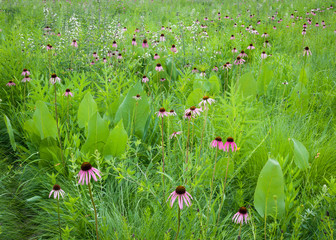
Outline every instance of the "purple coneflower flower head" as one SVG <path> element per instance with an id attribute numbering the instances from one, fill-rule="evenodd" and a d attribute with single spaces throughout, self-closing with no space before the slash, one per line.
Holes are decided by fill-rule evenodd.
<path id="1" fill-rule="evenodd" d="M 165 36 L 166 35 L 162 34 L 160 36 L 160 41 L 163 42 L 165 41 Z"/>
<path id="2" fill-rule="evenodd" d="M 127 29 L 125 26 L 123 29 L 124 32 L 128 30 Z"/>
<path id="3" fill-rule="evenodd" d="M 202 105 L 205 107 L 208 103 L 210 105 L 215 102 L 215 100 L 211 98 L 207 97 L 209 96 L 205 96 L 201 99 L 203 100 L 199 103 L 199 106 L 203 106 Z"/>
<path id="4" fill-rule="evenodd" d="M 92 166 L 89 162 L 85 162 L 81 165 L 81 169 L 78 175 L 79 179 L 79 184 L 84 185 L 85 182 L 87 186 L 88 185 L 91 179 L 91 176 L 96 182 L 97 180 L 97 178 L 95 174 L 97 174 L 98 177 L 101 178 L 99 170 L 93 167 Z"/>
<path id="5" fill-rule="evenodd" d="M 25 76 L 21 82 L 29 82 L 31 80 L 29 76 Z"/>
<path id="6" fill-rule="evenodd" d="M 201 71 L 200 76 L 206 76 L 206 75 L 205 71 Z"/>
<path id="7" fill-rule="evenodd" d="M 211 147 L 215 148 L 218 147 L 218 149 L 224 149 L 224 144 L 223 146 L 222 138 L 218 136 L 219 137 L 214 138 L 216 139 L 211 142 Z"/>
<path id="8" fill-rule="evenodd" d="M 139 100 L 141 100 L 141 98 L 140 94 L 136 94 L 138 95 L 131 97 L 138 101 Z"/>
<path id="9" fill-rule="evenodd" d="M 160 78 L 161 83 L 162 82 L 166 81 L 166 79 L 164 78 Z"/>
<path id="10" fill-rule="evenodd" d="M 93 60 L 90 64 L 90 65 L 94 65 L 95 63 Z"/>
<path id="11" fill-rule="evenodd" d="M 109 50 L 107 55 L 108 57 L 112 57 L 112 52 Z"/>
<path id="12" fill-rule="evenodd" d="M 107 61 L 107 60 L 104 56 L 103 61 L 105 64 Z"/>
<path id="13" fill-rule="evenodd" d="M 165 30 L 165 27 L 163 26 L 162 25 L 161 30 Z"/>
<path id="14" fill-rule="evenodd" d="M 53 49 L 52 45 L 48 44 L 47 43 L 46 49 L 49 50 Z"/>
<path id="15" fill-rule="evenodd" d="M 29 76 L 30 74 L 30 73 L 26 68 L 24 69 L 23 70 L 23 71 L 21 75 L 24 76 Z"/>
<path id="16" fill-rule="evenodd" d="M 191 112 L 186 112 L 188 113 L 185 113 L 183 117 L 190 120 L 193 116 L 195 119 L 195 115 L 194 117 Z"/>
<path id="17" fill-rule="evenodd" d="M 214 66 L 213 71 L 218 71 L 218 67 L 216 66 Z"/>
<path id="18" fill-rule="evenodd" d="M 248 213 L 246 208 L 244 207 L 240 207 L 238 212 L 233 216 L 232 221 L 236 223 L 237 224 L 243 224 L 245 219 L 245 221 L 246 225 L 249 218 Z"/>
<path id="19" fill-rule="evenodd" d="M 235 36 L 233 35 L 231 35 L 230 40 L 234 40 L 235 38 Z"/>
<path id="20" fill-rule="evenodd" d="M 134 37 L 132 40 L 132 45 L 135 46 L 137 45 L 136 39 Z"/>
<path id="21" fill-rule="evenodd" d="M 271 46 L 268 40 L 267 39 L 264 43 L 264 47 L 271 47 Z"/>
<path id="22" fill-rule="evenodd" d="M 197 73 L 198 71 L 196 67 L 194 67 L 192 71 L 192 73 Z"/>
<path id="23" fill-rule="evenodd" d="M 319 27 L 319 23 L 316 23 L 315 26 L 318 27 Z"/>
<path id="24" fill-rule="evenodd" d="M 56 82 L 60 83 L 61 81 L 62 80 L 58 77 L 57 76 L 55 73 L 51 75 L 50 82 L 51 84 L 55 84 Z"/>
<path id="25" fill-rule="evenodd" d="M 266 32 L 265 32 L 260 36 L 266 38 L 269 36 Z"/>
<path id="26" fill-rule="evenodd" d="M 224 145 L 224 151 L 230 152 L 229 151 L 230 146 L 231 148 L 231 150 L 232 152 L 237 150 L 237 146 L 232 137 L 228 137 L 226 143 Z"/>
<path id="27" fill-rule="evenodd" d="M 160 56 L 156 53 L 155 52 L 154 58 L 155 60 L 160 58 Z"/>
<path id="28" fill-rule="evenodd" d="M 164 70 L 163 69 L 163 68 L 161 64 L 159 63 L 158 62 L 155 68 L 155 70 L 159 72 Z"/>
<path id="29" fill-rule="evenodd" d="M 202 108 L 197 108 L 194 106 L 190 107 L 190 108 L 185 110 L 185 113 L 189 113 L 190 112 L 193 116 L 200 115 L 201 111 L 202 113 Z"/>
<path id="30" fill-rule="evenodd" d="M 247 49 L 251 50 L 256 48 L 252 45 L 254 44 L 250 44 L 247 48 Z"/>
<path id="31" fill-rule="evenodd" d="M 96 62 L 99 61 L 99 57 L 96 57 L 95 60 Z"/>
<path id="32" fill-rule="evenodd" d="M 244 58 L 242 57 L 247 57 L 248 55 L 242 50 L 238 56 Z"/>
<path id="33" fill-rule="evenodd" d="M 12 81 L 10 81 L 5 85 L 9 87 L 17 85 Z"/>
<path id="34" fill-rule="evenodd" d="M 64 96 L 68 97 L 69 96 L 73 97 L 73 93 L 69 90 L 71 89 L 66 89 L 65 94 L 64 92 Z"/>
<path id="35" fill-rule="evenodd" d="M 61 36 L 61 35 L 60 31 L 57 35 L 57 36 Z"/>
<path id="36" fill-rule="evenodd" d="M 115 40 L 114 42 L 113 40 L 112 47 L 117 48 L 117 44 Z"/>
<path id="37" fill-rule="evenodd" d="M 175 45 L 172 45 L 171 50 L 172 52 L 177 53 L 177 49 Z"/>
<path id="38" fill-rule="evenodd" d="M 175 138 L 173 137 L 177 137 L 177 135 L 179 135 L 183 132 L 181 131 L 177 131 L 179 132 L 174 132 L 170 135 L 170 139 Z"/>
<path id="39" fill-rule="evenodd" d="M 164 109 L 166 108 L 160 108 L 158 112 L 157 111 L 157 116 L 160 117 L 164 118 L 162 117 L 166 116 L 169 116 L 169 113 Z"/>
<path id="40" fill-rule="evenodd" d="M 117 59 L 122 59 L 122 54 L 120 52 L 117 57 Z"/>
<path id="41" fill-rule="evenodd" d="M 286 81 L 281 84 L 285 85 L 288 85 L 288 82 Z"/>
<path id="42" fill-rule="evenodd" d="M 142 45 L 143 48 L 148 48 L 149 46 L 146 39 L 144 39 Z"/>
<path id="43" fill-rule="evenodd" d="M 50 31 L 52 29 L 48 26 L 47 26 L 43 29 L 46 31 Z"/>
<path id="44" fill-rule="evenodd" d="M 175 111 L 172 109 L 169 111 L 169 115 L 172 116 L 176 116 L 177 115 Z"/>
<path id="45" fill-rule="evenodd" d="M 173 205 L 176 199 L 178 199 L 179 208 L 182 209 L 183 209 L 183 201 L 188 207 L 191 206 L 191 199 L 193 199 L 191 195 L 187 192 L 184 186 L 178 186 L 170 195 L 167 200 L 167 201 L 171 198 L 170 202 L 170 206 L 173 207 Z"/>
<path id="46" fill-rule="evenodd" d="M 261 24 L 261 20 L 258 20 L 257 24 L 259 24 L 257 25 Z"/>
<path id="47" fill-rule="evenodd" d="M 77 41 L 75 40 L 73 40 L 71 44 L 71 46 L 76 47 L 78 47 Z"/>
<path id="48" fill-rule="evenodd" d="M 148 77 L 144 75 L 142 79 L 142 83 L 143 82 L 145 83 L 149 81 Z"/>
<path id="49" fill-rule="evenodd" d="M 304 28 L 302 31 L 302 35 L 306 35 L 306 30 Z"/>
<path id="50" fill-rule="evenodd" d="M 97 57 L 98 56 L 96 52 L 93 52 L 93 57 Z"/>
<path id="51" fill-rule="evenodd" d="M 312 55 L 311 51 L 308 46 L 304 48 L 303 56 L 307 55 L 308 56 Z"/>
<path id="52" fill-rule="evenodd" d="M 50 192 L 49 197 L 50 198 L 53 193 L 54 195 L 54 199 L 56 199 L 56 197 L 59 199 L 60 194 L 63 199 L 64 197 L 64 195 L 65 193 L 58 184 L 55 184 L 53 187 L 52 191 Z"/>
<path id="53" fill-rule="evenodd" d="M 136 27 L 135 32 L 139 32 L 141 31 L 137 28 Z"/>
<path id="54" fill-rule="evenodd" d="M 235 65 L 240 65 L 244 63 L 245 61 L 245 60 L 238 56 L 236 60 L 234 62 Z"/>
<path id="55" fill-rule="evenodd" d="M 264 59 L 268 58 L 267 57 L 267 55 L 264 50 L 261 54 L 261 58 Z"/>
<path id="56" fill-rule="evenodd" d="M 237 51 L 236 47 L 235 49 L 234 47 L 232 50 L 232 53 L 236 53 Z"/>

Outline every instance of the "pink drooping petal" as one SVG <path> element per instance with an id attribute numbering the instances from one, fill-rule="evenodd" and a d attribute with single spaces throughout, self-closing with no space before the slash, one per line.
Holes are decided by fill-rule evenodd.
<path id="1" fill-rule="evenodd" d="M 94 172 L 92 170 L 90 173 L 95 181 L 97 181 L 97 178 Z"/>
<path id="2" fill-rule="evenodd" d="M 191 195 L 187 192 L 185 193 L 192 199 L 193 199 Z"/>
<path id="3" fill-rule="evenodd" d="M 191 201 L 187 194 L 184 194 L 185 199 L 188 201 L 189 205 L 191 205 Z"/>
<path id="4" fill-rule="evenodd" d="M 51 196 L 54 191 L 55 190 L 52 190 L 49 195 L 49 199 Z"/>
<path id="5" fill-rule="evenodd" d="M 57 191 L 54 191 L 54 199 L 56 199 L 57 193 Z"/>
<path id="6" fill-rule="evenodd" d="M 224 152 L 225 151 L 228 151 L 229 145 L 229 144 L 230 143 L 226 142 L 223 147 Z"/>
<path id="7" fill-rule="evenodd" d="M 215 140 L 213 140 L 211 144 L 212 147 L 216 147 L 217 145 L 217 141 Z"/>
<path id="8" fill-rule="evenodd" d="M 233 142 L 233 143 L 235 147 L 235 152 L 237 150 L 237 146 L 235 142 Z"/>
<path id="9" fill-rule="evenodd" d="M 86 185 L 88 185 L 88 173 L 86 171 L 85 173 Z"/>
<path id="10" fill-rule="evenodd" d="M 100 171 L 98 169 L 94 168 L 91 169 L 100 177 L 98 178 L 101 178 Z"/>
<path id="11" fill-rule="evenodd" d="M 223 142 L 219 142 L 218 146 L 219 145 L 218 149 L 219 148 L 220 149 L 224 149 L 224 147 Z"/>
<path id="12" fill-rule="evenodd" d="M 58 190 L 57 196 L 59 201 L 60 192 Z"/>
<path id="13" fill-rule="evenodd" d="M 85 178 L 85 173 L 86 172 L 82 171 L 80 177 L 79 184 L 82 184 L 83 186 Z"/>
<path id="14" fill-rule="evenodd" d="M 180 209 L 183 209 L 183 203 L 182 196 L 180 195 L 178 195 L 178 201 Z"/>
<path id="15" fill-rule="evenodd" d="M 168 202 L 168 201 L 170 198 L 175 192 L 174 190 L 169 196 L 166 202 Z"/>
<path id="16" fill-rule="evenodd" d="M 230 143 L 232 152 L 234 151 L 234 144 L 232 143 Z"/>
<path id="17" fill-rule="evenodd" d="M 243 223 L 243 215 L 240 214 L 238 219 L 238 223 Z"/>
<path id="18" fill-rule="evenodd" d="M 88 175 L 89 179 L 89 182 L 91 182 L 91 175 L 94 174 L 92 170 L 90 169 L 88 172 L 89 177 Z"/>
<path id="19" fill-rule="evenodd" d="M 182 196 L 185 203 L 189 208 L 189 203 L 187 199 L 185 198 L 187 197 L 184 193 Z"/>
<path id="20" fill-rule="evenodd" d="M 238 212 L 233 216 L 232 221 L 236 222 L 236 219 L 239 214 L 239 212 Z"/>
<path id="21" fill-rule="evenodd" d="M 171 199 L 171 205 L 170 203 L 171 207 L 172 207 L 178 195 L 176 194 L 174 194 Z"/>

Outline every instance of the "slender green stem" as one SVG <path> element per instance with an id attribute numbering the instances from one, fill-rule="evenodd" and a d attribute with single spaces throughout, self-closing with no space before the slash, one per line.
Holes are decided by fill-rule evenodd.
<path id="1" fill-rule="evenodd" d="M 238 239 L 241 239 L 241 234 L 242 226 L 242 222 L 240 225 L 239 232 Z"/>
<path id="2" fill-rule="evenodd" d="M 205 114 L 203 127 L 202 132 L 201 139 L 200 150 L 200 154 L 202 153 L 201 151 L 203 146 L 203 142 L 204 132 L 206 127 L 206 123 L 208 111 L 208 108 L 206 108 L 206 112 Z M 196 164 L 197 166 L 197 163 Z"/>
<path id="3" fill-rule="evenodd" d="M 223 191 L 223 197 L 220 205 L 219 210 L 217 221 L 217 225 L 219 222 L 220 214 L 222 206 L 224 202 L 225 196 L 225 190 L 227 178 L 227 176 L 229 165 L 229 149 L 228 151 L 228 158 L 226 172 L 224 184 Z"/>
<path id="4" fill-rule="evenodd" d="M 96 208 L 93 198 L 91 189 L 90 185 L 90 181 L 88 184 L 88 185 L 90 196 L 92 204 L 94 208 L 95 217 L 96 231 L 97 240 L 99 239 L 98 229 L 97 214 Z"/>
<path id="5" fill-rule="evenodd" d="M 58 209 L 58 222 L 59 226 L 60 240 L 62 240 L 62 233 L 61 229 L 60 216 L 60 210 L 59 201 L 59 197 L 57 201 Z"/>
<path id="6" fill-rule="evenodd" d="M 179 234 L 180 228 L 180 209 L 178 206 L 178 228 L 177 233 L 175 239 L 176 240 L 177 240 Z"/>
<path id="7" fill-rule="evenodd" d="M 56 83 L 54 84 L 55 102 L 55 115 L 57 128 L 59 141 L 59 144 L 61 152 L 61 160 L 65 171 L 66 167 L 63 156 L 62 142 L 61 137 L 58 121 L 57 106 L 57 93 L 56 95 L 57 90 Z"/>
<path id="8" fill-rule="evenodd" d="M 164 125 L 164 119 L 162 115 L 162 161 L 163 177 L 162 175 L 163 179 L 163 196 L 165 200 L 165 186 L 164 171 L 165 173 L 164 168 L 164 129 L 163 131 Z"/>
<path id="9" fill-rule="evenodd" d="M 218 147 L 216 147 L 215 161 L 214 166 L 212 178 L 211 184 L 210 188 L 211 187 L 209 199 L 207 218 L 206 230 L 208 228 L 209 218 L 209 214 L 211 206 L 211 202 L 213 191 L 213 185 L 215 174 L 216 165 L 218 152 Z"/>

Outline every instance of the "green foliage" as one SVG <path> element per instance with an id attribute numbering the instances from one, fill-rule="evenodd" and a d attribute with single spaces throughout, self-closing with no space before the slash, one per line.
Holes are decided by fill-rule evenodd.
<path id="1" fill-rule="evenodd" d="M 5 125 L 6 123 L 7 130 L 10 140 L 11 145 L 14 151 L 16 150 L 16 144 L 15 140 L 12 126 L 10 121 L 6 115 L 4 115 Z"/>
<path id="2" fill-rule="evenodd" d="M 88 125 L 90 118 L 97 113 L 97 105 L 92 96 L 89 91 L 84 97 L 79 106 L 78 111 L 78 125 L 81 129 L 82 128 Z"/>
<path id="3" fill-rule="evenodd" d="M 122 120 L 120 120 L 120 121 L 110 133 L 108 138 L 104 147 L 104 157 L 108 159 L 112 157 L 118 157 L 122 155 L 125 152 L 127 143 L 128 137 L 126 130 L 124 128 Z"/>
<path id="4" fill-rule="evenodd" d="M 309 168 L 309 153 L 304 145 L 300 142 L 299 141 L 292 138 L 290 139 L 293 141 L 294 147 L 294 161 L 298 168 L 305 170 L 308 168 Z"/>
<path id="5" fill-rule="evenodd" d="M 284 182 L 283 175 L 280 164 L 274 159 L 269 159 L 261 171 L 258 180 L 254 195 L 254 204 L 256 209 L 261 217 L 268 216 L 272 216 L 276 218 L 280 217 L 284 214 L 285 210 L 285 205 Z"/>
<path id="6" fill-rule="evenodd" d="M 49 137 L 56 139 L 57 131 L 56 122 L 50 113 L 45 103 L 41 101 L 37 101 L 39 102 L 36 102 L 36 110 L 33 116 L 33 122 L 36 129 L 38 130 L 40 137 L 42 140 Z"/>

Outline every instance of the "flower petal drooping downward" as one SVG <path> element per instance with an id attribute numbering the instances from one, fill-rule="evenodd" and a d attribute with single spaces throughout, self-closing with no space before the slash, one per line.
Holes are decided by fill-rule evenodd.
<path id="1" fill-rule="evenodd" d="M 89 162 L 85 162 L 81 165 L 81 169 L 78 175 L 79 179 L 79 182 L 77 183 L 84 185 L 85 182 L 87 186 L 88 185 L 91 179 L 91 176 L 96 182 L 97 180 L 96 173 L 100 179 L 101 178 L 100 173 L 101 172 L 97 169 L 92 167 L 92 166 Z"/>
<path id="2" fill-rule="evenodd" d="M 171 198 L 170 202 L 170 206 L 173 207 L 173 205 L 176 199 L 178 200 L 178 204 L 180 209 L 183 209 L 183 203 L 185 203 L 188 207 L 191 206 L 191 199 L 193 199 L 191 195 L 187 192 L 184 186 L 178 186 L 170 195 L 167 200 L 167 201 Z"/>
<path id="3" fill-rule="evenodd" d="M 54 199 L 58 198 L 59 199 L 60 194 L 63 199 L 64 197 L 64 195 L 65 193 L 58 184 L 55 184 L 53 187 L 52 191 L 50 192 L 49 197 L 49 199 L 54 192 Z"/>
<path id="4" fill-rule="evenodd" d="M 245 223 L 246 225 L 249 219 L 248 213 L 246 208 L 245 207 L 241 207 L 237 213 L 233 216 L 232 221 L 236 223 L 237 224 L 243 224 L 245 220 Z"/>
<path id="5" fill-rule="evenodd" d="M 229 137 L 224 145 L 224 146 L 223 150 L 227 152 L 229 152 L 230 146 L 231 148 L 231 150 L 232 152 L 237 151 L 237 146 L 232 137 Z"/>

